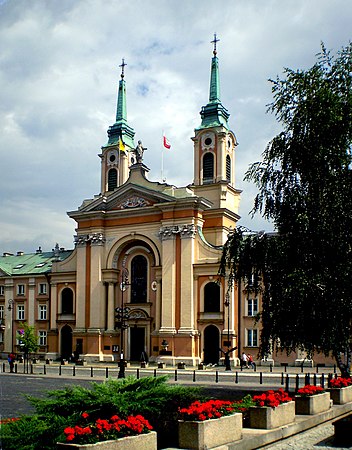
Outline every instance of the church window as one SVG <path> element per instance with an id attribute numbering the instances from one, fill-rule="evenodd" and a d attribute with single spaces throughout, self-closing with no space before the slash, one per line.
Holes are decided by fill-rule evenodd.
<path id="1" fill-rule="evenodd" d="M 146 257 L 142 255 L 137 255 L 132 259 L 131 264 L 131 303 L 143 303 L 147 302 L 147 279 L 148 265 Z"/>
<path id="2" fill-rule="evenodd" d="M 62 314 L 73 314 L 73 293 L 71 289 L 70 288 L 66 288 L 62 290 L 61 299 L 61 310 Z"/>
<path id="3" fill-rule="evenodd" d="M 113 168 L 114 169 L 110 169 L 108 173 L 108 191 L 113 191 L 117 186 L 117 170 Z"/>
<path id="4" fill-rule="evenodd" d="M 229 182 L 231 182 L 231 159 L 229 155 L 227 155 L 226 158 L 226 180 Z"/>
<path id="5" fill-rule="evenodd" d="M 213 182 L 214 166 L 214 156 L 213 154 L 209 152 L 204 155 L 203 160 L 203 182 L 204 184 Z"/>
<path id="6" fill-rule="evenodd" d="M 204 312 L 220 312 L 220 287 L 217 283 L 213 282 L 211 282 L 206 284 L 204 288 Z"/>
<path id="7" fill-rule="evenodd" d="M 206 146 L 207 144 L 207 146 L 211 145 L 212 141 L 213 140 L 209 137 L 207 137 L 204 142 Z"/>

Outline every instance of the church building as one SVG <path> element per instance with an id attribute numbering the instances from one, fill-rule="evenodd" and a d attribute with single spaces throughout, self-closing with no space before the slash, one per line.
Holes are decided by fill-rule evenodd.
<path id="1" fill-rule="evenodd" d="M 239 323 L 240 296 L 235 287 L 227 296 L 227 280 L 217 278 L 223 245 L 230 231 L 236 227 L 241 192 L 235 186 L 235 167 L 236 137 L 229 125 L 229 113 L 222 103 L 220 96 L 219 64 L 215 36 L 210 76 L 209 101 L 201 108 L 199 125 L 192 138 L 194 151 L 193 161 L 194 173 L 193 182 L 186 187 L 176 187 L 165 182 L 153 181 L 143 159 L 144 146 L 141 141 L 135 142 L 135 131 L 127 119 L 125 65 L 123 60 L 118 88 L 116 122 L 107 130 L 108 140 L 101 148 L 99 165 L 101 172 L 101 192 L 67 214 L 76 222 L 75 249 L 70 251 L 57 247 L 51 252 L 44 252 L 39 248 L 35 254 L 4 254 L 0 259 L 0 309 L 2 352 L 20 351 L 16 333 L 22 321 L 34 325 L 41 339 L 39 352 L 46 358 L 69 358 L 73 353 L 89 361 L 119 361 L 122 355 L 127 361 L 139 361 L 146 354 L 150 361 L 163 361 L 169 364 L 185 363 L 190 365 L 218 363 L 225 351 L 237 346 L 242 338 L 241 350 L 250 336 L 250 346 L 258 347 L 258 330 L 245 331 Z M 234 350 L 231 360 L 238 355 Z"/>

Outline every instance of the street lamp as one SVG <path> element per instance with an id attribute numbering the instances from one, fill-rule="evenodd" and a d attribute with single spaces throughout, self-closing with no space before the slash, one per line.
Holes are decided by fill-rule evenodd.
<path id="1" fill-rule="evenodd" d="M 11 313 L 11 320 L 10 324 L 11 334 L 11 353 L 13 353 L 13 315 L 14 305 L 15 301 L 13 299 L 9 299 L 8 302 L 8 311 L 12 312 Z"/>
<path id="2" fill-rule="evenodd" d="M 130 317 L 131 311 L 130 307 L 124 307 L 124 291 L 132 284 L 128 282 L 128 271 L 125 267 L 122 272 L 120 287 L 122 295 L 121 303 L 121 307 L 114 308 L 116 313 L 115 318 L 117 319 L 116 326 L 118 328 L 121 330 L 120 337 L 120 355 L 119 368 L 118 378 L 125 378 L 125 369 L 124 346 L 124 330 L 128 328 L 128 321 Z"/>
<path id="3" fill-rule="evenodd" d="M 237 347 L 230 348 L 230 296 L 228 292 L 227 292 L 225 296 L 224 306 L 227 307 L 227 351 L 223 351 L 221 348 L 222 353 L 224 354 L 225 368 L 226 371 L 231 371 L 230 354 L 232 351 L 236 350 Z"/>

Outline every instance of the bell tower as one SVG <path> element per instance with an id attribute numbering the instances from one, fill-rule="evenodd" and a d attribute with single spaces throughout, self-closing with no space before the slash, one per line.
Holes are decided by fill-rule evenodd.
<path id="1" fill-rule="evenodd" d="M 204 225 L 204 232 L 212 243 L 216 245 L 222 245 L 230 229 L 235 227 L 239 218 L 238 214 L 240 195 L 240 191 L 235 188 L 235 149 L 238 144 L 235 134 L 230 130 L 228 122 L 230 115 L 228 111 L 221 102 L 220 93 L 219 61 L 217 55 L 217 44 L 219 40 L 214 33 L 213 46 L 213 54 L 211 65 L 209 100 L 207 104 L 200 109 L 201 125 L 195 129 L 195 135 L 192 139 L 194 143 L 194 176 L 193 189 L 196 194 L 212 201 L 213 206 L 206 214 L 213 217 L 212 224 L 212 230 L 210 234 L 210 221 Z"/>
<path id="2" fill-rule="evenodd" d="M 121 71 L 121 78 L 119 82 L 116 115 L 116 120 L 114 124 L 110 126 L 107 132 L 108 136 L 108 142 L 101 148 L 102 152 L 100 155 L 101 161 L 101 193 L 105 194 L 112 191 L 119 186 L 125 183 L 129 175 L 129 168 L 132 163 L 131 157 L 134 146 L 134 139 L 135 131 L 128 125 L 127 120 L 126 91 L 126 83 L 124 77 L 124 71 L 126 64 L 122 58 Z"/>

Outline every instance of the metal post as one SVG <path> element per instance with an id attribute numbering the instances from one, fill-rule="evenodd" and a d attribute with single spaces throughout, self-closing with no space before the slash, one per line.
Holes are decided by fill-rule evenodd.
<path id="1" fill-rule="evenodd" d="M 91 377 L 93 377 L 93 365 L 91 368 Z"/>
<path id="2" fill-rule="evenodd" d="M 177 369 L 175 369 L 175 381 L 177 381 Z"/>
<path id="3" fill-rule="evenodd" d="M 289 374 L 286 374 L 286 383 L 285 388 L 286 392 L 289 392 Z"/>
<path id="4" fill-rule="evenodd" d="M 194 369 L 193 374 L 193 382 L 197 381 L 196 380 L 196 372 Z"/>
<path id="5" fill-rule="evenodd" d="M 120 286 L 121 292 L 121 308 L 115 308 L 116 313 L 116 317 L 119 323 L 118 327 L 121 331 L 120 338 L 120 342 L 121 346 L 120 353 L 119 369 L 118 378 L 125 378 L 125 365 L 124 342 L 124 330 L 128 328 L 128 322 L 130 313 L 130 309 L 124 305 L 124 292 L 127 287 L 131 285 L 128 281 L 128 272 L 127 268 L 123 268 L 121 278 L 121 282 Z"/>
<path id="6" fill-rule="evenodd" d="M 217 369 L 216 372 L 215 382 L 218 383 L 219 379 L 219 374 Z"/>
<path id="7" fill-rule="evenodd" d="M 76 368 L 74 364 L 73 369 L 73 374 L 71 375 L 75 376 L 76 374 Z"/>
<path id="8" fill-rule="evenodd" d="M 296 394 L 299 388 L 299 376 L 300 375 L 296 374 L 296 383 L 295 390 Z"/>
<path id="9" fill-rule="evenodd" d="M 235 382 L 237 385 L 239 380 L 238 379 L 238 373 L 236 370 L 235 378 Z"/>
<path id="10" fill-rule="evenodd" d="M 263 384 L 263 374 L 264 373 L 260 372 L 259 383 L 262 384 Z"/>

